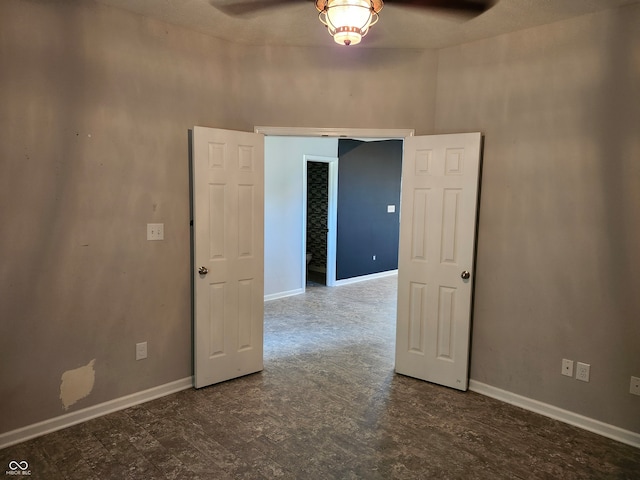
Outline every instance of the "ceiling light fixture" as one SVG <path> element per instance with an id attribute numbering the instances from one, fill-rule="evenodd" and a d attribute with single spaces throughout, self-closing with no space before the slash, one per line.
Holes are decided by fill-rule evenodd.
<path id="1" fill-rule="evenodd" d="M 370 27 L 376 23 L 379 19 L 378 14 L 383 6 L 383 0 L 315 0 L 316 7 L 319 12 L 319 20 L 328 27 L 329 32 L 333 37 L 336 43 L 343 45 L 357 45 L 368 32 Z"/>

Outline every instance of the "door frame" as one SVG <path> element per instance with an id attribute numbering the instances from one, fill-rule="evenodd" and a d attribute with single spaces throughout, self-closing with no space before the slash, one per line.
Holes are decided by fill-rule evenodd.
<path id="1" fill-rule="evenodd" d="M 317 137 L 362 138 L 397 139 L 404 139 L 415 135 L 415 129 L 373 129 L 351 128 L 298 127 L 255 126 L 254 133 L 260 133 L 266 136 L 284 136 Z"/>
<path id="2" fill-rule="evenodd" d="M 304 154 L 303 159 L 303 206 L 302 210 L 303 214 L 303 260 L 302 264 L 303 272 L 302 278 L 306 278 L 306 253 L 307 221 L 307 163 L 310 162 L 328 163 L 328 212 L 327 227 L 328 229 L 326 242 L 327 246 L 326 265 L 326 286 L 336 286 L 336 258 L 337 236 L 337 201 L 338 169 L 339 161 L 338 157 L 329 157 Z M 306 291 L 306 281 L 304 287 Z"/>

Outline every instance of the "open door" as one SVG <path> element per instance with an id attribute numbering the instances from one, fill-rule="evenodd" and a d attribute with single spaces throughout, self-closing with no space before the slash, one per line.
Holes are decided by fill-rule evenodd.
<path id="1" fill-rule="evenodd" d="M 398 285 L 398 301 L 396 349 L 396 372 L 464 391 L 468 386 L 468 366 L 478 189 L 481 137 L 481 133 L 406 137 L 403 163 Z"/>
<path id="2" fill-rule="evenodd" d="M 264 136 L 260 134 L 198 127 L 194 127 L 192 148 L 194 259 L 194 308 L 195 388 L 202 387 L 263 370 L 264 260 Z"/>

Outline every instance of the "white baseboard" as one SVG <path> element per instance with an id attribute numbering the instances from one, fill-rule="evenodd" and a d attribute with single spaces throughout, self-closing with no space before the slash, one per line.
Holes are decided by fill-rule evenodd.
<path id="1" fill-rule="evenodd" d="M 193 387 L 193 377 L 187 377 L 182 379 L 112 400 L 80 410 L 11 431 L 0 434 L 0 449 L 4 448 L 59 430 L 111 413 L 158 398 Z"/>
<path id="2" fill-rule="evenodd" d="M 558 407 L 509 392 L 474 380 L 469 380 L 469 390 L 522 408 L 586 430 L 603 436 L 635 447 L 640 449 L 640 434 L 630 431 L 562 409 Z"/>
<path id="3" fill-rule="evenodd" d="M 364 281 L 396 275 L 397 275 L 398 271 L 397 269 L 393 270 L 355 277 L 340 280 L 336 280 L 334 286 L 340 286 L 359 282 Z"/>
<path id="4" fill-rule="evenodd" d="M 13 445 L 111 413 L 180 391 L 193 387 L 193 377 L 187 377 L 182 379 L 119 398 L 77 411 L 4 433 L 0 434 L 0 449 L 6 448 Z M 630 431 L 532 399 L 516 394 L 470 379 L 469 384 L 469 390 L 525 409 L 635 447 L 640 449 L 640 434 Z"/>
<path id="5" fill-rule="evenodd" d="M 265 302 L 278 299 L 305 293 L 305 289 L 303 288 L 299 288 L 301 289 L 297 289 L 288 291 L 280 292 L 272 294 L 264 295 L 264 300 Z"/>

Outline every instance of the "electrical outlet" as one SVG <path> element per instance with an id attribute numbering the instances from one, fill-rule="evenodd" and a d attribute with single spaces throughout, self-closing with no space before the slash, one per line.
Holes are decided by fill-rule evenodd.
<path id="1" fill-rule="evenodd" d="M 636 395 L 640 395 L 640 378 L 632 376 L 631 378 L 630 387 L 630 393 Z"/>
<path id="2" fill-rule="evenodd" d="M 561 371 L 562 375 L 568 376 L 569 377 L 573 377 L 573 372 L 574 364 L 573 360 L 563 359 L 562 362 L 562 369 Z"/>
<path id="3" fill-rule="evenodd" d="M 373 255 L 372 258 L 375 262 L 376 259 L 376 255 Z"/>
<path id="4" fill-rule="evenodd" d="M 590 365 L 585 363 L 579 362 L 577 362 L 576 373 L 576 379 L 581 381 L 588 382 L 589 382 L 590 370 Z"/>
<path id="5" fill-rule="evenodd" d="M 141 360 L 147 358 L 147 342 L 136 343 L 136 360 Z"/>

